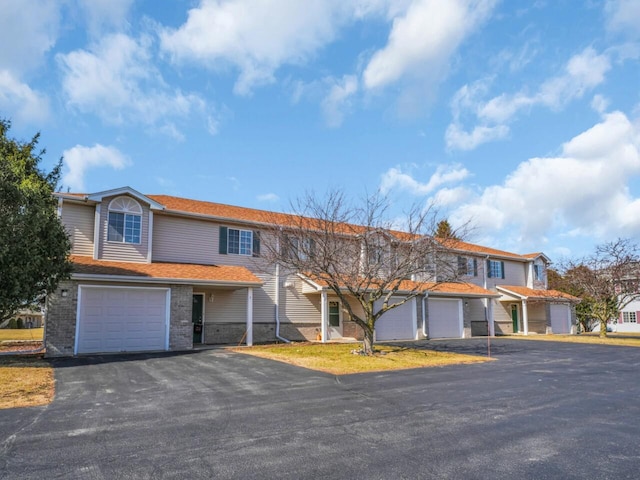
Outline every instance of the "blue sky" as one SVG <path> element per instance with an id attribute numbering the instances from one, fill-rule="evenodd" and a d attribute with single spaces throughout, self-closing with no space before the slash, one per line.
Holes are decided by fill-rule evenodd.
<path id="1" fill-rule="evenodd" d="M 553 259 L 584 254 L 598 244 L 622 236 L 637 239 L 640 233 L 640 0 L 538 1 L 461 0 L 171 0 L 1 0 L 0 44 L 11 47 L 0 50 L 0 116 L 12 120 L 11 136 L 26 140 L 39 130 L 46 153 L 45 168 L 64 156 L 63 190 L 92 192 L 128 185 L 144 193 L 172 195 L 285 212 L 291 201 L 310 190 L 342 189 L 356 198 L 380 188 L 390 198 L 398 214 L 413 203 L 436 204 L 454 225 L 469 221 L 476 227 L 470 241 L 516 252 L 543 251 Z"/>

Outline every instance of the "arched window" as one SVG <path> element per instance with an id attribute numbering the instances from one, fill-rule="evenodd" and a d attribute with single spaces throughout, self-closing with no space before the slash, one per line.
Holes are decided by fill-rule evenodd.
<path id="1" fill-rule="evenodd" d="M 136 244 L 141 244 L 141 230 L 142 208 L 136 200 L 126 196 L 119 196 L 112 200 L 109 205 L 108 220 L 108 241 Z"/>

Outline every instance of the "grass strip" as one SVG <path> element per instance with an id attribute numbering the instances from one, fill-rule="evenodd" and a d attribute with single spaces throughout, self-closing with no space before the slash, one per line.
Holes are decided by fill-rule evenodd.
<path id="1" fill-rule="evenodd" d="M 24 356 L 13 355 L 9 356 L 0 356 L 0 409 L 17 408 L 46 405 L 53 401 L 54 391 L 54 380 L 53 369 L 48 361 L 43 359 L 42 355 L 36 355 Z"/>
<path id="2" fill-rule="evenodd" d="M 230 350 L 287 363 L 301 367 L 325 372 L 337 375 L 416 368 L 475 363 L 492 360 L 483 356 L 476 356 L 395 346 L 376 345 L 376 353 L 372 356 L 359 355 L 351 352 L 360 348 L 360 344 L 324 344 L 302 342 L 298 343 L 271 345 L 264 345 L 249 347 L 235 347 Z"/>

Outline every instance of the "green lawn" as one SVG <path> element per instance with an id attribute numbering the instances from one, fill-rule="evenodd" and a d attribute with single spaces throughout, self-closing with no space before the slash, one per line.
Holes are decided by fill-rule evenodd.
<path id="1" fill-rule="evenodd" d="M 310 369 L 322 371 L 338 375 L 378 371 L 440 366 L 455 364 L 477 363 L 492 360 L 486 357 L 466 355 L 402 347 L 397 347 L 382 345 L 376 345 L 377 353 L 373 356 L 354 355 L 352 351 L 360 348 L 360 344 L 353 343 L 347 344 L 292 343 L 286 344 L 231 348 L 234 351 L 279 361 Z"/>
<path id="2" fill-rule="evenodd" d="M 40 328 L 24 329 L 0 329 L 0 341 L 13 340 L 25 340 L 42 341 L 43 339 L 44 328 Z"/>

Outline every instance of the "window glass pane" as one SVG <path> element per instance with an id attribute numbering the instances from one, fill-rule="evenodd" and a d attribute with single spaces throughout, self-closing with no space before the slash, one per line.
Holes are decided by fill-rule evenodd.
<path id="1" fill-rule="evenodd" d="M 243 255 L 252 255 L 252 233 L 254 233 L 250 231 L 246 231 L 242 230 L 244 231 L 240 231 L 240 242 L 239 253 Z"/>
<path id="2" fill-rule="evenodd" d="M 108 241 L 116 241 L 121 242 L 123 241 L 124 227 L 124 214 L 122 213 L 109 212 L 108 221 Z"/>
<path id="3" fill-rule="evenodd" d="M 233 254 L 239 254 L 240 236 L 240 231 L 236 229 L 228 229 L 228 253 Z"/>
<path id="4" fill-rule="evenodd" d="M 141 217 L 137 215 L 132 215 L 126 214 L 125 219 L 124 242 L 129 243 L 139 244 L 141 235 Z"/>

